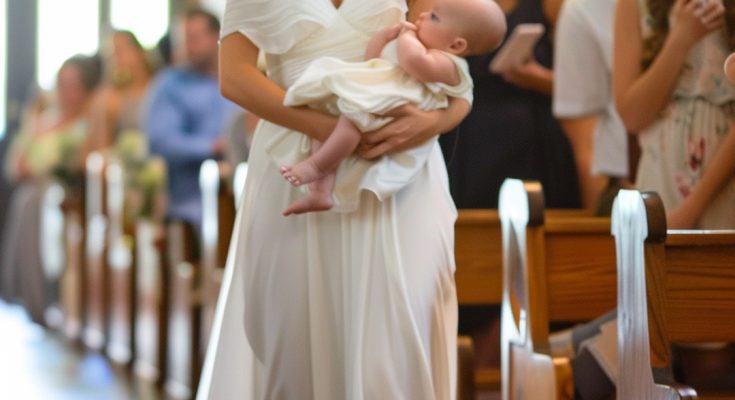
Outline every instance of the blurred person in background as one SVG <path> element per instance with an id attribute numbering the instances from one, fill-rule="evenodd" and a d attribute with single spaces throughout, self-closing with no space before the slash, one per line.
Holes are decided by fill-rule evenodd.
<path id="1" fill-rule="evenodd" d="M 560 14 L 555 37 L 553 109 L 573 147 L 579 180 L 583 208 L 598 215 L 609 215 L 614 197 L 620 187 L 633 185 L 628 181 L 628 134 L 615 108 L 612 84 L 612 58 L 614 13 L 617 0 L 566 0 Z"/>
<path id="2" fill-rule="evenodd" d="M 735 50 L 735 0 L 692 1 L 688 0 L 619 0 L 615 22 L 614 87 L 617 109 L 628 131 L 636 133 L 642 151 L 635 184 L 640 190 L 657 191 L 666 207 L 668 228 L 735 229 L 735 181 L 728 173 L 733 155 L 724 147 L 735 133 L 735 87 L 727 81 L 723 68 L 726 57 Z"/>
<path id="3" fill-rule="evenodd" d="M 112 34 L 105 52 L 105 80 L 102 86 L 97 92 L 92 105 L 90 117 L 90 132 L 87 144 L 87 152 L 105 149 L 113 145 L 121 133 L 127 131 L 138 132 L 142 131 L 141 108 L 143 100 L 153 76 L 153 68 L 147 57 L 146 53 L 134 34 L 128 31 L 117 31 Z"/>
<path id="4" fill-rule="evenodd" d="M 48 101 L 43 97 L 37 98 L 26 113 L 19 132 L 14 138 L 6 158 L 5 173 L 8 181 L 15 184 L 3 237 L 0 270 L 0 292 L 7 301 L 19 301 L 24 304 L 33 321 L 44 325 L 44 311 L 56 301 L 54 286 L 44 272 L 41 255 L 40 230 L 41 203 L 45 190 L 51 182 L 61 179 L 68 185 L 81 183 L 81 179 L 71 179 L 71 177 L 81 177 L 82 165 L 82 147 L 88 131 L 88 113 L 93 93 L 100 79 L 100 64 L 98 59 L 76 55 L 64 62 L 57 75 L 55 97 Z"/>
<path id="5" fill-rule="evenodd" d="M 162 156 L 166 160 L 168 173 L 169 207 L 167 214 L 169 219 L 182 220 L 192 224 L 198 232 L 201 222 L 202 206 L 198 178 L 201 163 L 207 159 L 221 157 L 225 149 L 224 129 L 232 114 L 242 110 L 220 95 L 218 79 L 218 44 L 220 25 L 215 16 L 201 9 L 192 9 L 186 15 L 184 21 L 184 42 L 186 61 L 183 66 L 166 68 L 157 76 L 150 92 L 148 106 L 145 112 L 144 127 L 148 136 L 150 153 Z"/>

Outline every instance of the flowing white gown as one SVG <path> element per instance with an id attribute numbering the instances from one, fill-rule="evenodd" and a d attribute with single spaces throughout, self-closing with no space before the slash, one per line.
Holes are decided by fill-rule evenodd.
<path id="1" fill-rule="evenodd" d="M 430 158 L 412 182 L 381 202 L 370 192 L 362 192 L 358 209 L 353 212 L 329 212 L 283 217 L 279 213 L 301 193 L 282 180 L 272 153 L 273 140 L 292 142 L 289 153 L 276 155 L 298 161 L 309 155 L 309 138 L 268 122 L 260 122 L 251 149 L 246 187 L 235 225 L 225 277 L 198 394 L 198 399 L 455 399 L 457 302 L 454 280 L 453 225 L 457 214 L 449 193 L 444 162 L 436 142 Z M 268 77 L 287 88 L 313 59 L 327 55 L 358 61 L 373 31 L 398 21 L 407 10 L 403 0 L 345 0 L 337 10 L 329 0 L 228 0 L 222 36 L 243 33 L 267 53 Z"/>

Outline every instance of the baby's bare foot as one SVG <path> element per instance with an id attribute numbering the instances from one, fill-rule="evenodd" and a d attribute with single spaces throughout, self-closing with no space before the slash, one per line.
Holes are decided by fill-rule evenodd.
<path id="1" fill-rule="evenodd" d="M 325 176 L 325 174 L 311 161 L 307 159 L 292 166 L 282 166 L 280 169 L 281 175 L 294 186 L 299 186 L 313 182 Z"/>
<path id="2" fill-rule="evenodd" d="M 308 212 L 321 211 L 325 211 L 330 210 L 333 206 L 333 201 L 330 194 L 314 192 L 310 192 L 305 196 L 295 201 L 281 213 L 285 216 L 288 216 L 292 214 L 300 214 Z"/>

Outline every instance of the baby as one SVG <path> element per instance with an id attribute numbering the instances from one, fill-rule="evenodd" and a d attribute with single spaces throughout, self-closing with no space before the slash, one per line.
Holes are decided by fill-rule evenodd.
<path id="1" fill-rule="evenodd" d="M 311 156 L 293 166 L 282 166 L 280 171 L 284 178 L 295 186 L 310 184 L 308 194 L 292 203 L 282 214 L 286 215 L 328 210 L 334 206 L 332 195 L 335 183 L 337 166 L 355 150 L 363 132 L 378 129 L 391 120 L 380 115 L 403 104 L 412 103 L 425 110 L 447 107 L 449 97 L 459 97 L 472 102 L 472 82 L 464 56 L 486 53 L 498 47 L 506 32 L 505 16 L 494 0 L 436 0 L 432 10 L 421 14 L 415 25 L 407 22 L 402 22 L 377 32 L 368 43 L 364 62 L 348 62 L 328 57 L 317 59 L 287 91 L 284 104 L 290 106 L 309 105 L 322 107 L 333 113 L 340 113 L 336 128 L 323 144 L 312 140 Z M 419 162 L 408 162 L 413 166 L 421 164 L 420 159 L 429 155 L 425 150 L 425 156 L 418 156 Z"/>

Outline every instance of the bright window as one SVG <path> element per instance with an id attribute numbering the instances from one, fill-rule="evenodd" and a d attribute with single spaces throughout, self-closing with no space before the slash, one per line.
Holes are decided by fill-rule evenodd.
<path id="1" fill-rule="evenodd" d="M 221 21 L 223 17 L 224 13 L 225 6 L 226 0 L 199 0 L 202 7 L 211 12 L 218 17 Z"/>
<path id="2" fill-rule="evenodd" d="M 0 0 L 0 141 L 4 137 L 7 124 L 6 117 L 6 111 L 7 89 L 6 85 L 7 79 L 6 75 L 7 67 L 7 14 L 7 0 Z"/>
<path id="3" fill-rule="evenodd" d="M 63 62 L 68 58 L 76 54 L 92 55 L 97 51 L 99 42 L 99 0 L 38 0 L 38 31 L 38 61 L 37 72 L 39 86 L 47 90 L 54 88 L 56 75 Z"/>
<path id="4" fill-rule="evenodd" d="M 112 25 L 115 29 L 132 31 L 144 47 L 149 48 L 155 46 L 161 37 L 166 33 L 169 23 L 169 0 L 110 0 L 110 20 Z"/>

